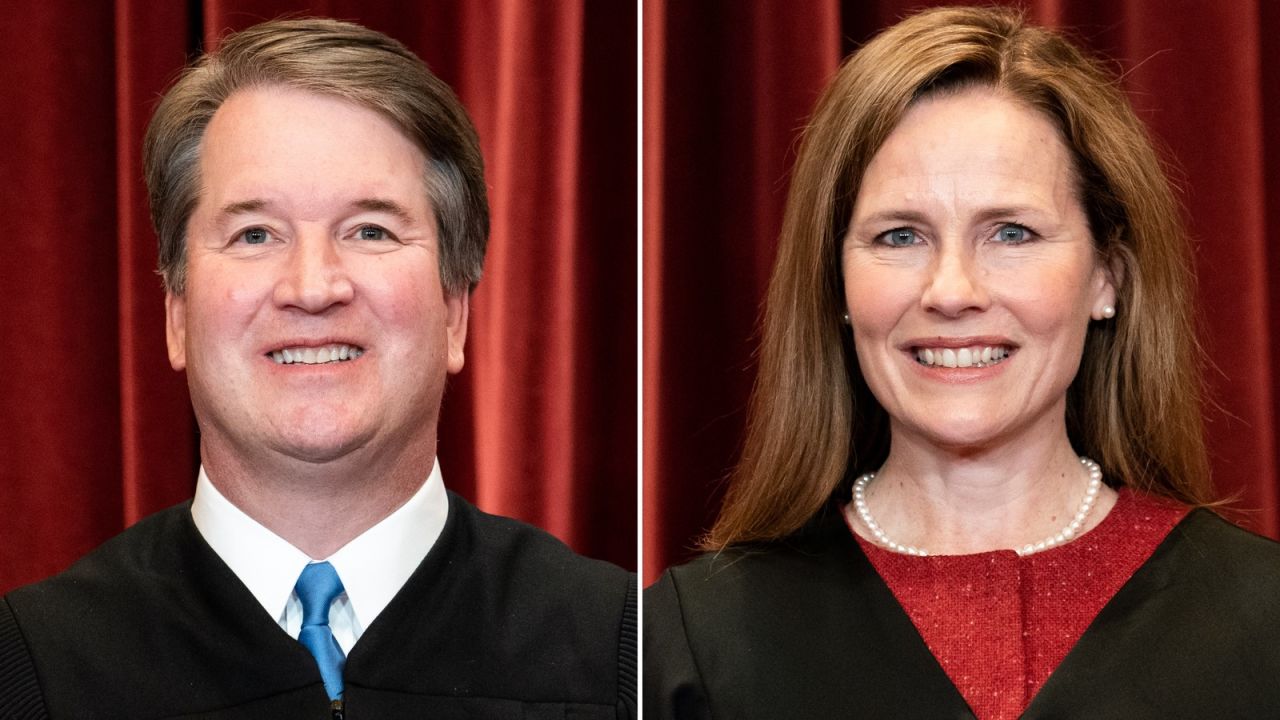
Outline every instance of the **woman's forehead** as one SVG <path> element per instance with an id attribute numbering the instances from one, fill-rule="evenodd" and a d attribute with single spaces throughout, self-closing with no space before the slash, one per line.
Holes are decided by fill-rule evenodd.
<path id="1" fill-rule="evenodd" d="M 915 206 L 939 203 L 953 209 L 976 205 L 1035 205 L 1064 211 L 1076 199 L 1074 166 L 1055 124 L 1042 113 L 987 87 L 958 92 L 925 97 L 913 104 L 870 161 L 861 180 L 854 214 L 856 218 L 885 210 L 885 206 Z"/>

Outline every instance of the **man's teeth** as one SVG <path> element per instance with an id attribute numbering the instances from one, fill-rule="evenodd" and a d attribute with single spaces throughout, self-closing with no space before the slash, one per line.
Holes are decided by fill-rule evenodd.
<path id="1" fill-rule="evenodd" d="M 277 364 L 291 364 L 295 363 L 310 364 L 319 364 L 354 360 L 363 354 L 364 350 L 358 347 L 342 344 L 335 344 L 317 348 L 305 347 L 287 348 L 271 352 L 271 356 Z"/>
<path id="2" fill-rule="evenodd" d="M 1008 357 L 1010 353 L 1010 348 L 1003 346 L 977 346 L 968 348 L 942 348 L 938 349 L 928 348 L 918 348 L 915 354 L 918 362 L 924 365 L 951 368 L 985 367 L 996 364 Z"/>

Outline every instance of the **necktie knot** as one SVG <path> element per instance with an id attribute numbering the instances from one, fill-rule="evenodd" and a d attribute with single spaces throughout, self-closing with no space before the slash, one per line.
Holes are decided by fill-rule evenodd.
<path id="1" fill-rule="evenodd" d="M 333 566 L 328 562 L 307 564 L 294 587 L 301 602 L 303 610 L 303 626 L 327 625 L 330 607 L 335 599 L 344 591 L 344 587 Z"/>
<path id="2" fill-rule="evenodd" d="M 331 604 L 345 589 L 332 564 L 325 562 L 308 564 L 302 572 L 294 588 L 303 607 L 303 623 L 298 639 L 315 657 L 326 690 L 331 700 L 341 699 L 343 691 L 342 669 L 346 659 L 329 626 L 329 612 Z"/>

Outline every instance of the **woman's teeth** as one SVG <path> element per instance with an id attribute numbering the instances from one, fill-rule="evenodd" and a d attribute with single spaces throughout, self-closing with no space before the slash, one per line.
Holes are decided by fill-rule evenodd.
<path id="1" fill-rule="evenodd" d="M 1010 355 L 1010 348 L 1003 346 L 976 346 L 967 348 L 942 348 L 938 349 L 928 348 L 918 348 L 915 352 L 916 359 L 921 364 L 928 366 L 937 366 L 951 368 L 987 367 L 999 363 Z"/>

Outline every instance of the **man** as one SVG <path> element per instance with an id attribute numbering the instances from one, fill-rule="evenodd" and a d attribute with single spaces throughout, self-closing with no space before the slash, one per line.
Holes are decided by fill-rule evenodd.
<path id="1" fill-rule="evenodd" d="M 201 471 L 193 501 L 142 521 L 55 578 L 12 592 L 0 605 L 0 716 L 144 718 L 633 717 L 635 713 L 635 580 L 609 564 L 580 558 L 542 531 L 482 513 L 444 488 L 435 458 L 438 415 L 446 376 L 463 368 L 469 293 L 479 279 L 489 224 L 485 187 L 475 132 L 453 93 L 402 45 L 360 26 L 327 20 L 291 20 L 262 24 L 229 38 L 185 73 L 161 101 L 146 135 L 146 168 L 165 284 L 168 349 L 173 368 L 185 370 L 201 435 Z"/>

